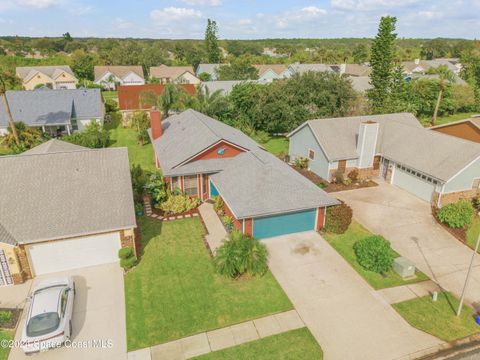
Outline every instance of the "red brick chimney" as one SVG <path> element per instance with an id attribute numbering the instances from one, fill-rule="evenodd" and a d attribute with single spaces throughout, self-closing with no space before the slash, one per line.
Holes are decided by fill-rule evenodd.
<path id="1" fill-rule="evenodd" d="M 161 114 L 159 110 L 151 108 L 150 113 L 150 119 L 151 131 L 152 139 L 155 140 L 160 137 L 162 136 L 163 132 L 161 121 Z"/>

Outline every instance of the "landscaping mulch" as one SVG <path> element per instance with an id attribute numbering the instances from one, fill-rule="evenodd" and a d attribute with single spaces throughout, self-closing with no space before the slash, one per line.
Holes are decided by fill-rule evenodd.
<path id="1" fill-rule="evenodd" d="M 4 308 L 0 308 L 0 312 L 3 311 L 7 311 L 11 313 L 12 314 L 11 318 L 7 321 L 4 321 L 0 320 L 0 329 L 9 329 L 7 330 L 15 329 L 20 318 L 21 313 L 21 309 Z"/>
<path id="2" fill-rule="evenodd" d="M 291 167 L 308 179 L 328 193 L 342 191 L 358 189 L 379 186 L 375 181 L 369 180 L 353 182 L 349 185 L 330 183 L 321 177 L 311 171 L 304 169 L 299 168 L 291 164 Z"/>

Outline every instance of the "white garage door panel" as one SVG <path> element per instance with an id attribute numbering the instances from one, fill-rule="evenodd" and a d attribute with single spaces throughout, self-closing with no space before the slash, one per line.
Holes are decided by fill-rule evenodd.
<path id="1" fill-rule="evenodd" d="M 120 248 L 120 236 L 118 232 L 111 233 L 69 240 L 57 241 L 47 243 L 27 246 L 33 268 L 34 275 L 38 275 L 84 267 L 114 262 L 118 261 L 118 251 Z"/>
<path id="2" fill-rule="evenodd" d="M 408 173 L 396 167 L 393 180 L 393 184 L 394 184 L 401 188 L 410 192 L 420 198 L 426 201 L 430 202 L 432 198 L 435 189 L 435 185 L 424 180 L 414 175 Z"/>

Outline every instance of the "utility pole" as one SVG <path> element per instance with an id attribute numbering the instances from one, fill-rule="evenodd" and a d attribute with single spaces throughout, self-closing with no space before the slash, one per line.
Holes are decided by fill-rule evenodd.
<path id="1" fill-rule="evenodd" d="M 473 251 L 471 259 L 470 264 L 465 281 L 464 287 L 462 293 L 460 300 L 459 305 L 457 312 L 457 317 L 459 317 L 461 313 L 462 308 L 467 287 L 469 280 L 472 268 L 473 268 L 473 264 L 475 256 L 477 253 L 480 243 L 480 234 L 479 234 L 474 251 Z"/>

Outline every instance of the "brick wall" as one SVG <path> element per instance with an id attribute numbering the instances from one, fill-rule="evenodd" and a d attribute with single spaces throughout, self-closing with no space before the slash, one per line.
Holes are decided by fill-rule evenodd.
<path id="1" fill-rule="evenodd" d="M 223 209 L 225 214 L 225 215 L 230 216 L 233 220 L 233 227 L 237 230 L 241 232 L 242 230 L 242 223 L 238 220 L 235 217 L 225 202 L 224 203 Z"/>
<path id="2" fill-rule="evenodd" d="M 244 233 L 250 236 L 253 236 L 253 219 L 245 219 L 244 222 Z"/>
<path id="3" fill-rule="evenodd" d="M 441 195 L 440 204 L 440 206 L 443 206 L 460 201 L 465 199 L 470 200 L 478 196 L 480 196 L 480 190 L 478 189 L 473 189 L 465 191 L 443 194 Z M 435 192 L 432 199 L 432 205 L 437 206 L 439 196 L 439 192 Z"/>

